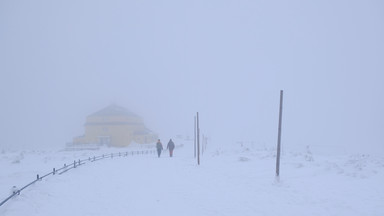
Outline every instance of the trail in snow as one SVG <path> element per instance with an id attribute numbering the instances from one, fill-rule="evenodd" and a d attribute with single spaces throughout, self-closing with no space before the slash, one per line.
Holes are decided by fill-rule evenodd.
<path id="1" fill-rule="evenodd" d="M 269 151 L 254 151 L 247 149 L 240 151 L 219 151 L 202 156 L 201 166 L 197 166 L 190 147 L 185 146 L 175 150 L 175 156 L 171 159 L 165 151 L 160 159 L 153 155 L 108 159 L 86 164 L 65 174 L 51 177 L 33 186 L 5 206 L 0 211 L 1 215 L 10 216 L 33 215 L 45 216 L 58 215 L 136 215 L 260 215 L 276 215 L 280 214 L 297 215 L 384 215 L 384 191 L 381 186 L 384 179 L 383 172 L 383 160 L 360 156 L 343 158 L 315 157 L 306 153 L 284 156 L 282 162 L 281 182 L 275 182 L 274 177 L 275 156 Z"/>

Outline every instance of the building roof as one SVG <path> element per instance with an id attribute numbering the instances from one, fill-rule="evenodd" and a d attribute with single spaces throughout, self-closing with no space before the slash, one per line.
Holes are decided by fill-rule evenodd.
<path id="1" fill-rule="evenodd" d="M 114 104 L 112 104 L 90 115 L 91 116 L 126 116 L 135 117 L 139 117 L 139 116 L 131 112 L 125 108 Z"/>

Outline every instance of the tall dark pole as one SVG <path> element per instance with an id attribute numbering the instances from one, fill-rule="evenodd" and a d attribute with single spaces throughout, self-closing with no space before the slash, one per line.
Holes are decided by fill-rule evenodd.
<path id="1" fill-rule="evenodd" d="M 196 158 L 196 115 L 194 118 L 194 158 Z"/>
<path id="2" fill-rule="evenodd" d="M 277 179 L 279 178 L 280 170 L 280 160 L 281 142 L 281 133 L 282 119 L 283 101 L 283 90 L 281 90 L 280 93 L 280 102 L 279 117 L 278 134 L 277 151 L 276 168 L 276 175 Z"/>
<path id="3" fill-rule="evenodd" d="M 197 111 L 197 161 L 199 166 L 200 164 L 200 148 L 199 135 L 200 131 L 199 126 L 199 114 Z"/>

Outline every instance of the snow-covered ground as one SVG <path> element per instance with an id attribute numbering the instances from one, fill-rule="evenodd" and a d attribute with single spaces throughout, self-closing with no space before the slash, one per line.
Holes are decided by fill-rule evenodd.
<path id="1" fill-rule="evenodd" d="M 170 158 L 165 151 L 159 159 L 155 154 L 113 158 L 91 162 L 60 175 L 50 176 L 36 183 L 0 207 L 0 215 L 5 216 L 38 216 L 67 215 L 75 216 L 98 215 L 168 215 L 203 215 L 207 216 L 240 215 L 325 215 L 350 216 L 357 215 L 384 216 L 384 158 L 370 155 L 324 155 L 312 153 L 308 150 L 293 152 L 285 152 L 282 156 L 280 181 L 275 180 L 275 150 L 238 145 L 228 148 L 210 146 L 201 158 L 201 166 L 197 165 L 193 153 L 193 143 L 183 140 L 183 145 L 176 148 L 174 157 Z M 129 151 L 129 149 L 103 149 L 98 151 L 80 151 L 76 152 L 56 151 L 34 151 L 16 152 L 4 151 L 0 152 L 0 202 L 8 196 L 13 185 L 21 187 L 35 179 L 37 174 L 42 175 L 73 161 L 112 152 Z"/>

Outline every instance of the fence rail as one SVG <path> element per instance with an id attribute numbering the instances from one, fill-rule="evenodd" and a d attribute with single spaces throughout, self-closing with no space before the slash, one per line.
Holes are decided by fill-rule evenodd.
<path id="1" fill-rule="evenodd" d="M 64 164 L 61 168 L 57 169 L 53 168 L 53 171 L 46 174 L 40 177 L 37 173 L 37 175 L 36 179 L 21 188 L 16 190 L 9 196 L 0 203 L 0 206 L 4 205 L 5 203 L 14 197 L 18 195 L 24 190 L 35 183 L 51 175 L 55 175 L 58 174 L 60 175 L 65 173 L 70 170 L 85 164 L 88 162 L 94 162 L 100 160 L 109 158 L 113 159 L 115 157 L 124 157 L 138 155 L 150 154 L 154 154 L 156 150 L 134 150 L 136 151 L 119 152 L 117 153 L 105 154 L 97 156 L 89 157 L 88 159 L 84 159 L 76 161 L 76 159 L 73 163 L 66 165 L 68 164 Z"/>

